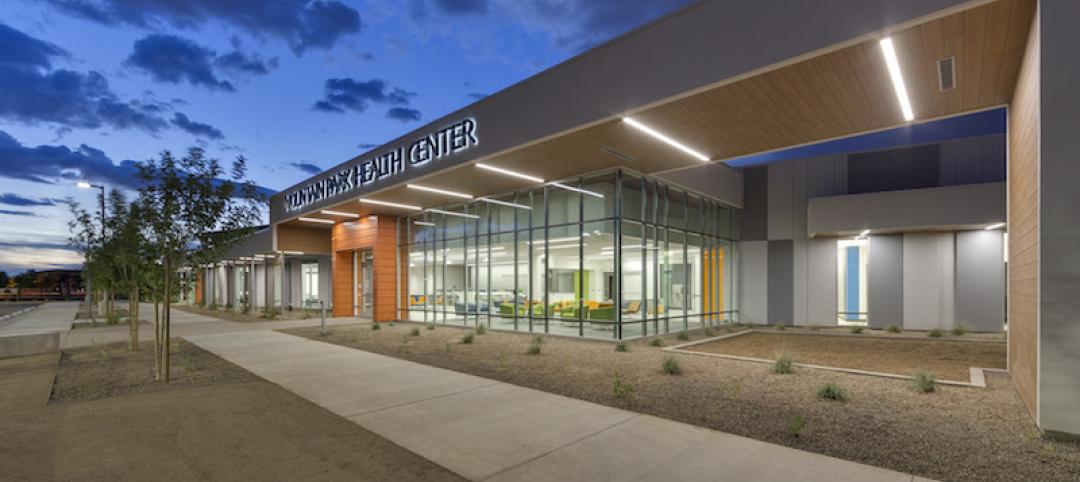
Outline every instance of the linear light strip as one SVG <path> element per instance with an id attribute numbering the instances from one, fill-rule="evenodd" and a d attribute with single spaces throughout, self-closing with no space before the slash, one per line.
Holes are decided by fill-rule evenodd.
<path id="1" fill-rule="evenodd" d="M 462 213 L 455 212 L 432 208 L 426 211 L 436 213 L 447 215 L 466 218 L 473 219 L 479 219 L 479 216 L 477 215 Z"/>
<path id="2" fill-rule="evenodd" d="M 528 180 L 538 184 L 544 183 L 544 179 L 529 175 L 481 163 L 475 164 L 479 168 L 522 179 Z"/>
<path id="3" fill-rule="evenodd" d="M 604 198 L 603 194 L 575 187 L 570 186 L 557 182 L 551 182 L 547 184 L 549 185 L 561 188 L 567 190 L 581 193 L 595 197 L 600 198 Z"/>
<path id="4" fill-rule="evenodd" d="M 709 157 L 655 130 L 650 127 L 645 125 L 630 117 L 624 117 L 623 121 L 641 131 L 699 160 L 706 162 L 710 161 Z"/>
<path id="5" fill-rule="evenodd" d="M 499 205 L 517 208 L 521 209 L 532 210 L 532 207 L 526 205 L 515 203 L 482 197 L 477 200 Z"/>
<path id="6" fill-rule="evenodd" d="M 886 37 L 880 41 L 880 46 L 885 57 L 886 63 L 905 121 L 910 121 L 914 120 L 914 116 L 895 50 L 891 37 Z"/>
<path id="7" fill-rule="evenodd" d="M 465 199 L 473 199 L 473 196 L 468 194 L 452 191 L 429 187 L 420 185 L 412 184 L 407 184 L 407 188 L 418 190 L 434 193 L 455 197 Z"/>
<path id="8" fill-rule="evenodd" d="M 339 216 L 357 219 L 361 216 L 355 213 L 342 212 L 338 211 L 326 210 L 321 210 L 320 213 L 326 215 Z"/>
<path id="9" fill-rule="evenodd" d="M 410 210 L 419 211 L 424 209 L 418 206 L 396 203 L 383 201 L 379 201 L 370 199 L 360 199 L 359 201 L 362 203 L 391 207 Z"/>
<path id="10" fill-rule="evenodd" d="M 988 226 L 983 229 L 985 230 L 994 230 L 999 229 L 1006 226 L 1006 223 L 1002 222 L 998 223 L 996 223 Z"/>
<path id="11" fill-rule="evenodd" d="M 423 221 L 414 221 L 415 226 L 416 225 L 425 226 L 436 226 L 436 223 Z"/>
<path id="12" fill-rule="evenodd" d="M 318 218 L 301 217 L 297 219 L 302 222 L 312 223 L 325 224 L 335 224 L 335 221 L 331 220 Z"/>

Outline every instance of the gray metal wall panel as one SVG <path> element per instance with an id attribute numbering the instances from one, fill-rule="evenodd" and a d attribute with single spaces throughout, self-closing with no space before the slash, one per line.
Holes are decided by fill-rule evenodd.
<path id="1" fill-rule="evenodd" d="M 953 185 L 992 182 L 1004 182 L 1006 166 L 1005 157 L 1005 139 L 1004 135 L 989 136 L 956 140 L 941 144 L 941 150 L 940 179 L 941 185 Z"/>
<path id="2" fill-rule="evenodd" d="M 774 240 L 768 242 L 767 252 L 768 256 L 768 306 L 767 315 L 770 323 L 778 323 L 791 324 L 793 320 L 793 240 Z"/>
<path id="3" fill-rule="evenodd" d="M 1003 239 L 1002 232 L 997 230 L 992 231 L 978 230 L 956 233 L 956 322 L 965 324 L 974 331 L 989 331 L 998 332 L 1002 330 L 1004 319 L 1005 271 L 1003 256 Z"/>
<path id="4" fill-rule="evenodd" d="M 745 241 L 765 241 L 768 236 L 768 172 L 766 166 L 744 169 L 744 206 L 740 218 L 740 240 Z"/>
<path id="5" fill-rule="evenodd" d="M 903 312 L 904 328 L 926 330 L 935 328 L 950 329 L 954 326 L 954 254 L 955 250 L 953 233 L 909 233 L 903 235 Z"/>
<path id="6" fill-rule="evenodd" d="M 804 239 L 794 239 L 793 245 L 793 325 L 808 325 L 808 320 L 809 286 L 810 286 L 809 260 L 810 240 Z"/>
<path id="7" fill-rule="evenodd" d="M 904 306 L 903 287 L 904 281 L 903 235 L 874 235 L 870 237 L 870 263 L 868 277 L 868 298 L 870 327 L 884 328 L 890 325 L 904 326 Z"/>
<path id="8" fill-rule="evenodd" d="M 808 283 L 807 318 L 808 324 L 830 326 L 837 324 L 837 246 L 835 238 L 808 239 Z"/>
<path id="9" fill-rule="evenodd" d="M 760 323 L 768 321 L 768 241 L 748 241 L 739 243 L 739 267 L 738 286 L 739 308 L 739 321 L 751 323 Z"/>
<path id="10" fill-rule="evenodd" d="M 767 240 L 778 240 L 793 239 L 794 235 L 792 228 L 793 206 L 795 202 L 793 185 L 795 166 L 801 163 L 797 161 L 767 165 Z"/>
<path id="11" fill-rule="evenodd" d="M 740 208 L 744 206 L 743 191 L 743 175 L 741 171 L 720 163 L 709 163 L 685 169 L 658 174 L 659 178 L 670 181 Z"/>
<path id="12" fill-rule="evenodd" d="M 1040 332 L 1039 424 L 1045 429 L 1080 435 L 1080 347 L 1080 228 L 1080 191 L 1075 186 L 1080 176 L 1080 112 L 1077 108 L 1080 103 L 1080 65 L 1076 61 L 1080 56 L 1080 31 L 1075 24 L 1080 15 L 1080 1 L 1041 1 L 1039 5 L 1039 26 L 1041 38 L 1040 85 L 1041 93 L 1039 203 L 1039 320 Z"/>
<path id="13" fill-rule="evenodd" d="M 857 233 L 866 227 L 876 230 L 916 230 L 936 226 L 984 226 L 1005 220 L 1005 183 L 983 183 L 979 184 L 924 189 L 813 198 L 808 203 L 808 229 L 811 234 L 834 233 Z"/>

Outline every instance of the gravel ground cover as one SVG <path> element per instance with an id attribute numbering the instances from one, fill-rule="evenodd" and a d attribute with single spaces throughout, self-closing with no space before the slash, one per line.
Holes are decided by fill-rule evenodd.
<path id="1" fill-rule="evenodd" d="M 1006 369 L 1007 349 L 1005 343 L 994 341 L 960 341 L 923 338 L 882 338 L 865 335 L 851 336 L 831 336 L 814 334 L 762 333 L 755 332 L 685 347 L 684 350 L 775 360 L 782 352 L 793 356 L 796 362 L 801 363 L 906 375 L 919 371 L 931 373 L 942 379 L 966 382 L 970 380 L 970 367 Z"/>
<path id="2" fill-rule="evenodd" d="M 221 307 L 213 309 L 195 305 L 173 305 L 173 309 L 179 310 L 195 314 L 237 322 L 264 322 L 274 320 L 292 320 L 318 318 L 320 314 L 319 310 L 307 309 L 300 309 L 277 311 L 268 314 L 260 308 L 246 313 L 237 310 Z M 151 318 L 154 311 L 150 310 Z M 328 310 L 327 317 L 331 316 Z"/>
<path id="3" fill-rule="evenodd" d="M 935 393 L 916 393 L 910 381 L 798 368 L 790 375 L 771 374 L 771 365 L 695 355 L 670 354 L 644 340 L 626 342 L 627 352 L 617 352 L 615 343 L 548 336 L 541 340 L 539 354 L 529 354 L 535 344 L 534 335 L 496 331 L 474 336 L 471 343 L 461 343 L 468 329 L 441 325 L 430 331 L 425 325 L 412 323 L 381 324 L 379 331 L 368 325 L 336 326 L 324 337 L 317 328 L 288 329 L 283 332 L 485 377 L 780 444 L 940 480 L 1080 480 L 1080 445 L 1042 439 L 1005 374 L 988 373 L 986 389 L 941 386 Z M 827 383 L 837 383 L 850 397 L 845 403 L 817 398 L 817 390 Z M 669 376 L 662 368 L 669 357 L 675 358 L 682 374 Z M 685 342 L 670 336 L 662 338 L 667 346 Z M 689 340 L 704 339 L 702 332 L 690 333 Z"/>

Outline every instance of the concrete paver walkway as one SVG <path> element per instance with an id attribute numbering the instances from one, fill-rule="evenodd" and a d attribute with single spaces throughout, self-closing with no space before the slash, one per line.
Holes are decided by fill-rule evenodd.
<path id="1" fill-rule="evenodd" d="M 909 475 L 539 391 L 381 355 L 270 331 L 258 331 L 189 335 L 184 338 L 268 380 L 471 480 L 514 481 L 526 480 L 809 481 L 857 480 L 862 481 L 905 481 L 922 480 Z"/>

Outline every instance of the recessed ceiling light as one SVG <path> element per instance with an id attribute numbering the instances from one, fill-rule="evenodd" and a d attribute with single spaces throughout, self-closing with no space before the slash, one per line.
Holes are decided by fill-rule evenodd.
<path id="1" fill-rule="evenodd" d="M 446 190 L 429 187 L 420 185 L 412 184 L 408 184 L 407 187 L 411 189 L 419 190 L 429 192 L 450 196 L 455 197 L 466 199 L 471 199 L 474 197 L 467 194 Z"/>
<path id="2" fill-rule="evenodd" d="M 992 230 L 999 229 L 1006 226 L 1006 223 L 1002 222 L 998 223 L 996 223 L 988 226 L 983 229 L 985 230 Z"/>
<path id="3" fill-rule="evenodd" d="M 544 180 L 540 178 L 533 176 L 485 164 L 479 163 L 475 164 L 479 168 L 522 179 L 528 180 L 538 184 L 543 184 Z"/>
<path id="4" fill-rule="evenodd" d="M 369 199 L 360 199 L 359 201 L 362 203 L 391 207 L 410 210 L 419 211 L 424 209 L 418 206 L 396 203 L 390 202 L 380 201 Z"/>
<path id="5" fill-rule="evenodd" d="M 479 219 L 478 215 L 448 211 L 439 209 L 429 209 L 426 211 L 430 212 L 459 217 L 467 218 L 472 219 Z"/>
<path id="6" fill-rule="evenodd" d="M 623 121 L 641 131 L 699 160 L 706 162 L 710 160 L 709 157 L 651 128 L 630 117 L 624 117 Z"/>
<path id="7" fill-rule="evenodd" d="M 297 219 L 302 222 L 310 223 L 325 224 L 335 224 L 335 221 L 331 220 L 318 218 L 301 217 Z"/>
<path id="8" fill-rule="evenodd" d="M 895 50 L 891 37 L 886 37 L 880 41 L 880 46 L 885 58 L 888 71 L 892 81 L 896 95 L 900 104 L 905 121 L 910 121 L 914 120 L 914 116 Z"/>
<path id="9" fill-rule="evenodd" d="M 603 194 L 588 190 L 570 186 L 557 182 L 551 182 L 547 184 L 549 185 L 561 188 L 567 190 L 575 192 L 579 192 L 588 195 L 599 198 L 604 198 Z"/>
<path id="10" fill-rule="evenodd" d="M 859 236 L 861 237 L 865 237 L 869 235 L 871 231 L 870 229 L 866 229 L 862 231 Z"/>
<path id="11" fill-rule="evenodd" d="M 359 214 L 344 212 L 328 210 L 321 210 L 320 213 L 326 215 L 339 216 L 352 218 L 356 219 L 360 217 Z"/>
<path id="12" fill-rule="evenodd" d="M 436 224 L 432 222 L 420 221 L 414 221 L 415 226 L 416 225 L 425 226 L 436 226 Z"/>
<path id="13" fill-rule="evenodd" d="M 478 200 L 494 204 L 500 205 L 517 208 L 521 209 L 532 210 L 532 207 L 525 205 L 516 203 L 481 197 L 483 198 L 478 198 Z"/>

